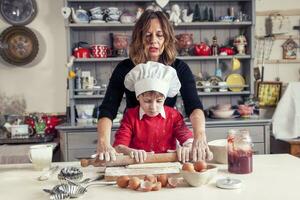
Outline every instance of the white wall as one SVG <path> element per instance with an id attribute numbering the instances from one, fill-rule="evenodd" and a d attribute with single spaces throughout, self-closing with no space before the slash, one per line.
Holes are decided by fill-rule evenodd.
<path id="1" fill-rule="evenodd" d="M 0 62 L 0 92 L 4 92 L 8 95 L 24 95 L 27 102 L 27 112 L 64 112 L 66 105 L 66 81 L 67 73 L 65 65 L 67 59 L 66 50 L 65 30 L 63 18 L 60 13 L 60 10 L 63 5 L 63 0 L 36 0 L 38 5 L 38 14 L 33 22 L 28 25 L 37 35 L 40 43 L 40 48 L 38 56 L 31 64 L 21 67 L 17 67 L 11 66 L 4 62 Z M 299 72 L 300 64 L 277 64 L 275 65 L 266 65 L 265 72 L 265 80 L 273 80 L 278 76 L 283 82 L 296 81 L 299 79 Z M 300 8 L 299 0 L 269 0 L 257 0 L 256 5 L 258 11 L 274 9 L 291 9 Z M 280 40 L 275 42 L 270 58 L 273 59 L 281 59 L 282 50 L 280 46 L 284 41 Z M 257 17 L 257 34 L 262 34 L 264 31 L 264 23 L 265 17 Z M 10 25 L 0 19 L 0 30 L 1 32 Z M 299 20 L 299 17 L 291 17 L 294 25 L 298 24 Z M 293 34 L 299 35 L 299 32 L 294 31 Z M 299 51 L 298 58 L 300 58 Z"/>
<path id="2" fill-rule="evenodd" d="M 281 81 L 285 83 L 293 81 L 300 81 L 300 63 L 290 63 L 288 64 L 265 64 L 265 75 L 264 79 L 267 81 L 274 81 L 276 77 L 279 77 Z M 300 4 L 299 0 L 256 0 L 256 11 L 280 10 L 296 9 L 300 9 Z M 281 45 L 286 41 L 284 40 L 274 40 L 273 47 L 269 59 L 273 59 L 278 60 L 282 59 L 282 49 Z M 265 22 L 266 16 L 257 16 L 256 21 L 256 34 L 261 36 L 266 34 L 265 31 Z M 297 16 L 288 16 L 290 20 L 292 26 L 300 26 L 300 15 Z M 288 35 L 296 36 L 300 36 L 300 32 L 296 30 L 292 30 Z M 300 59 L 300 53 L 298 48 L 297 59 Z M 300 40 L 296 40 L 295 41 L 300 45 Z M 261 64 L 257 65 L 261 68 Z"/>
<path id="3" fill-rule="evenodd" d="M 0 92 L 5 92 L 7 96 L 16 95 L 23 95 L 26 100 L 28 112 L 65 112 L 66 102 L 66 76 L 67 72 L 65 67 L 66 59 L 66 46 L 64 22 L 62 15 L 60 14 L 60 10 L 63 5 L 63 0 L 36 0 L 38 8 L 38 13 L 35 19 L 31 23 L 27 25 L 37 36 L 39 41 L 39 51 L 38 55 L 32 63 L 21 67 L 16 67 L 8 64 L 3 61 L 0 61 Z M 11 25 L 0 19 L 0 30 L 1 32 Z"/>

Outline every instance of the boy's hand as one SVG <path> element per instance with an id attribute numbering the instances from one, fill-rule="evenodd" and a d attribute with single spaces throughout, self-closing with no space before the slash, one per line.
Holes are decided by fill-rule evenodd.
<path id="1" fill-rule="evenodd" d="M 178 162 L 179 161 L 183 163 L 188 162 L 189 162 L 190 158 L 190 154 L 192 150 L 192 143 L 189 143 L 183 146 L 178 147 L 176 151 L 177 153 Z"/>
<path id="2" fill-rule="evenodd" d="M 146 160 L 147 156 L 147 152 L 143 150 L 139 150 L 133 149 L 132 150 L 129 155 L 131 155 L 129 156 L 137 161 L 135 162 L 142 163 Z"/>

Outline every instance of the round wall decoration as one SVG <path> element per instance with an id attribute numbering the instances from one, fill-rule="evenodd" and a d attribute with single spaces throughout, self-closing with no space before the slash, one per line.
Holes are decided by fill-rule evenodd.
<path id="1" fill-rule="evenodd" d="M 37 13 L 37 8 L 36 1 L 34 0 L 0 0 L 0 12 L 3 17 L 9 24 L 16 25 L 25 25 L 31 22 L 35 17 Z"/>
<path id="2" fill-rule="evenodd" d="M 23 26 L 11 26 L 3 31 L 0 36 L 0 56 L 6 61 L 11 64 L 21 66 L 19 65 L 24 65 L 30 63 L 36 56 L 38 52 L 39 48 L 38 40 L 36 36 L 33 31 L 30 30 L 30 29 Z"/>

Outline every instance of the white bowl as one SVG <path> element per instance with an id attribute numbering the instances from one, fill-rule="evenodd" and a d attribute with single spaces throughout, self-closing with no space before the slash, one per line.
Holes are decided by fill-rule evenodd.
<path id="1" fill-rule="evenodd" d="M 76 105 L 76 106 L 78 118 L 92 118 L 93 112 L 95 105 L 93 104 L 80 104 Z"/>
<path id="2" fill-rule="evenodd" d="M 235 110 L 232 109 L 228 110 L 217 110 L 211 109 L 212 113 L 213 113 L 213 117 L 218 118 L 226 119 L 227 118 L 231 118 Z"/>
<path id="3" fill-rule="evenodd" d="M 78 126 L 79 125 L 92 125 L 94 120 L 93 118 L 76 118 Z"/>
<path id="4" fill-rule="evenodd" d="M 213 154 L 213 158 L 212 162 L 214 162 L 222 164 L 227 164 L 228 160 L 227 159 L 227 140 L 225 139 L 218 139 L 220 140 L 215 140 L 208 142 L 209 149 L 211 150 Z"/>
<path id="5" fill-rule="evenodd" d="M 203 172 L 192 172 L 181 170 L 180 172 L 181 174 L 188 184 L 192 186 L 197 187 L 207 184 L 214 178 L 217 173 L 218 169 L 217 166 L 208 164 L 207 166 L 207 170 Z"/>

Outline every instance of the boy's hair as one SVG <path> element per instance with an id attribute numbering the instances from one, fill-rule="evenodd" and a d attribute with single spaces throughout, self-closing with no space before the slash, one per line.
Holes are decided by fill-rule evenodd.
<path id="1" fill-rule="evenodd" d="M 152 90 L 150 91 L 143 92 L 142 94 L 139 94 L 143 96 L 147 94 L 148 94 L 152 96 L 160 97 L 164 97 L 165 99 L 165 97 L 162 93 Z"/>

